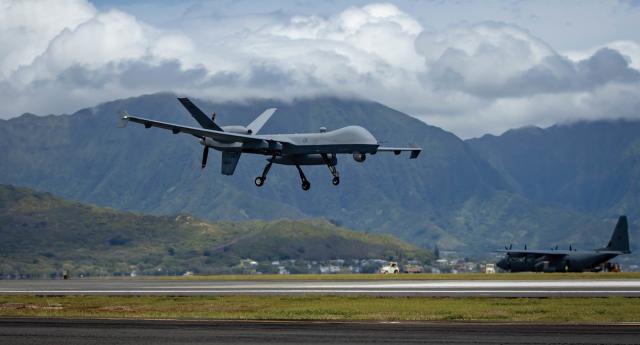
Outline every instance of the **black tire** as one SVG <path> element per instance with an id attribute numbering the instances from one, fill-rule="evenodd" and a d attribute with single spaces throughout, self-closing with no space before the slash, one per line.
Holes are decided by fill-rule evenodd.
<path id="1" fill-rule="evenodd" d="M 335 186 L 339 185 L 340 181 L 340 178 L 338 177 L 334 177 L 332 180 L 332 184 Z"/>
<path id="2" fill-rule="evenodd" d="M 265 179 L 259 176 L 260 177 L 257 177 L 254 181 L 255 185 L 259 187 L 263 186 L 264 185 L 264 181 Z"/>
<path id="3" fill-rule="evenodd" d="M 304 191 L 308 191 L 310 188 L 310 183 L 307 181 L 303 181 L 302 184 L 302 188 Z"/>

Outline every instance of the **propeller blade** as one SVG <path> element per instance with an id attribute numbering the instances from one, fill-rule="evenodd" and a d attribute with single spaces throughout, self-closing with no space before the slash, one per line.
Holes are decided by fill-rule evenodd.
<path id="1" fill-rule="evenodd" d="M 207 146 L 205 146 L 203 151 L 202 164 L 201 168 L 204 169 L 206 167 L 208 156 L 209 151 L 209 147 Z"/>

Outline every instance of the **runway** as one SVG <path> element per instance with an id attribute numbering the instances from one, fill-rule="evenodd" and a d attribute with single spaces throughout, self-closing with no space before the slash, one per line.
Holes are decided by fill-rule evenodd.
<path id="1" fill-rule="evenodd" d="M 211 281 L 136 279 L 89 279 L 63 280 L 0 280 L 0 294 L 69 295 L 233 295 L 241 294 L 262 295 L 303 295 L 307 294 L 340 295 L 422 296 L 451 297 L 485 296 L 483 297 L 600 297 L 613 296 L 640 297 L 640 280 L 538 280 L 518 281 L 502 280 L 498 281 L 476 280 L 415 280 L 353 281 L 301 281 L 291 280 L 269 281 Z"/>
<path id="2" fill-rule="evenodd" d="M 421 343 L 454 345 L 459 344 L 637 344 L 640 337 L 640 325 L 569 325 L 486 323 L 402 322 L 393 323 L 375 322 L 314 322 L 178 321 L 136 320 L 80 320 L 58 319 L 0 319 L 0 343 L 17 345 L 48 344 L 177 344 L 301 344 L 414 344 Z"/>

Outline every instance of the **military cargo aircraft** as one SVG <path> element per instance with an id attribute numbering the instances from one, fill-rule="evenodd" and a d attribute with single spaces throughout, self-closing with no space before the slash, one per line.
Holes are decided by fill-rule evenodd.
<path id="1" fill-rule="evenodd" d="M 510 246 L 503 251 L 497 251 L 506 253 L 505 257 L 496 264 L 502 269 L 511 272 L 522 272 L 526 271 L 543 272 L 582 272 L 586 270 L 595 271 L 601 270 L 602 264 L 619 255 L 631 253 L 629 248 L 628 225 L 626 216 L 620 216 L 611 238 L 606 247 L 598 249 L 585 251 L 579 251 L 570 246 L 568 250 L 560 250 L 556 249 L 544 250 L 527 250 L 525 245 L 525 250 L 513 250 Z"/>
<path id="2" fill-rule="evenodd" d="M 340 177 L 336 167 L 338 154 L 351 154 L 356 162 L 364 162 L 367 154 L 372 155 L 378 152 L 392 152 L 397 155 L 404 151 L 410 152 L 410 159 L 418 158 L 422 148 L 408 147 L 382 147 L 373 135 L 361 126 L 349 126 L 330 131 L 322 127 L 318 133 L 283 134 L 258 134 L 260 130 L 275 112 L 276 108 L 267 109 L 252 122 L 246 126 L 220 126 L 215 123 L 215 112 L 210 118 L 187 98 L 177 98 L 202 128 L 181 125 L 132 116 L 125 112 L 121 113 L 122 127 L 129 121 L 141 124 L 147 128 L 156 127 L 171 130 L 173 134 L 185 133 L 194 135 L 204 147 L 202 159 L 202 168 L 206 167 L 209 147 L 222 152 L 221 171 L 222 175 L 233 175 L 239 159 L 242 153 L 257 154 L 269 156 L 267 163 L 261 175 L 255 178 L 255 185 L 259 187 L 264 184 L 272 164 L 293 165 L 297 168 L 302 182 L 302 190 L 310 190 L 310 183 L 299 166 L 308 165 L 327 165 L 333 177 L 332 184 L 337 186 L 340 182 Z"/>

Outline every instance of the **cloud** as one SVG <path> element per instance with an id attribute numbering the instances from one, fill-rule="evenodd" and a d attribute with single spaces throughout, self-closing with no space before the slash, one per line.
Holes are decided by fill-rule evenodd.
<path id="1" fill-rule="evenodd" d="M 560 52 L 527 30 L 516 25 L 497 21 L 459 24 L 438 30 L 427 28 L 412 15 L 392 4 L 378 3 L 343 8 L 322 14 L 299 14 L 268 10 L 244 13 L 242 8 L 214 6 L 199 4 L 188 8 L 180 19 L 164 26 L 148 24 L 130 13 L 114 9 L 98 10 L 86 1 L 41 2 L 0 0 L 0 101 L 3 105 L 0 116 L 14 116 L 26 111 L 44 114 L 67 112 L 115 98 L 160 91 L 171 91 L 222 100 L 262 97 L 286 98 L 333 94 L 358 96 L 378 101 L 467 137 L 500 132 L 509 128 L 527 125 L 550 125 L 559 121 L 620 117 L 639 118 L 638 104 L 640 85 L 640 45 L 633 41 L 616 41 L 584 51 Z"/>
<path id="2" fill-rule="evenodd" d="M 95 15 L 95 9 L 91 4 L 83 0 L 62 0 L 54 2 L 46 2 L 31 0 L 0 0 L 0 76 L 5 78 L 13 71 L 21 65 L 29 65 L 49 44 L 59 33 L 66 29 L 73 29 Z"/>
<path id="3" fill-rule="evenodd" d="M 580 61 L 588 58 L 600 49 L 607 48 L 618 51 L 629 63 L 630 67 L 640 71 L 640 44 L 636 42 L 627 40 L 620 40 L 607 43 L 607 44 L 592 47 L 586 50 L 578 51 L 575 50 L 562 53 L 573 61 Z"/>
<path id="4" fill-rule="evenodd" d="M 617 118 L 640 118 L 637 101 L 619 96 L 634 97 L 640 93 L 640 72 L 631 65 L 631 60 L 616 49 L 604 47 L 572 59 L 562 55 L 524 29 L 506 23 L 489 22 L 459 25 L 442 32 L 422 32 L 416 41 L 417 50 L 424 55 L 427 71 L 419 76 L 426 94 L 442 95 L 441 105 L 424 107 L 416 110 L 427 122 L 451 129 L 463 137 L 479 136 L 485 133 L 497 134 L 510 128 L 533 124 L 543 126 L 580 119 Z"/>
<path id="5" fill-rule="evenodd" d="M 638 71 L 631 67 L 628 60 L 618 51 L 610 48 L 602 48 L 578 61 L 573 61 L 557 53 L 550 47 L 523 29 L 507 24 L 490 22 L 453 28 L 443 33 L 422 33 L 416 42 L 417 49 L 427 58 L 426 62 L 428 71 L 422 77 L 426 85 L 441 89 L 457 90 L 481 97 L 492 98 L 529 96 L 540 93 L 552 93 L 572 91 L 582 91 L 597 88 L 610 82 L 633 83 L 638 82 Z"/>

